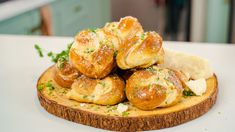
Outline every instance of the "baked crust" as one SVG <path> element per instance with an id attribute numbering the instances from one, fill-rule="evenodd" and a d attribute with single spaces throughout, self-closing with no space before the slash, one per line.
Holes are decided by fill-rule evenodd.
<path id="1" fill-rule="evenodd" d="M 156 63 L 162 63 L 163 61 L 164 55 L 164 51 L 162 45 L 162 38 L 155 32 L 148 32 L 144 34 L 143 34 L 140 36 L 136 36 L 121 43 L 119 53 L 118 51 L 117 58 L 117 65 L 122 69 L 141 68 L 145 68 L 150 66 Z"/>
<path id="2" fill-rule="evenodd" d="M 108 23 L 104 26 L 104 30 L 111 32 L 113 35 L 118 36 L 121 40 L 122 41 L 126 41 L 124 40 L 130 39 L 137 35 L 140 35 L 144 33 L 144 31 L 141 25 L 137 19 L 133 17 L 129 16 L 126 17 L 122 18 L 121 18 L 119 22 L 114 22 Z"/>
<path id="3" fill-rule="evenodd" d="M 97 104 L 104 105 L 112 105 L 117 104 L 121 102 L 125 99 L 125 95 L 124 91 L 125 85 L 124 81 L 118 76 L 116 75 L 110 75 L 106 77 L 103 79 L 92 79 L 82 75 L 74 82 L 71 88 L 72 90 L 68 92 L 67 96 L 70 100 L 71 99 L 81 102 L 84 102 Z"/>
<path id="4" fill-rule="evenodd" d="M 94 78 L 102 78 L 108 75 L 111 71 L 115 65 L 114 54 L 116 50 L 117 47 L 118 49 L 119 42 L 118 38 L 115 37 L 109 34 L 105 31 L 101 29 L 97 29 L 96 31 L 92 31 L 86 30 L 82 31 L 75 37 L 75 41 L 70 50 L 69 55 L 70 61 L 73 67 L 74 67 L 83 74 L 89 77 Z"/>
<path id="5" fill-rule="evenodd" d="M 63 62 L 63 64 L 60 64 L 60 62 L 57 62 L 57 64 L 55 66 L 54 80 L 55 80 L 57 84 L 58 84 L 62 87 L 69 88 L 71 88 L 71 86 L 75 79 L 76 79 L 82 74 L 75 69 L 67 62 Z"/>
<path id="6" fill-rule="evenodd" d="M 147 69 L 141 70 L 134 72 L 131 76 L 127 81 L 126 88 L 126 95 L 128 99 L 132 104 L 141 109 L 146 110 L 152 110 L 158 107 L 166 107 L 171 106 L 179 102 L 182 96 L 183 88 L 181 81 L 173 70 L 167 69 L 158 68 L 157 66 L 152 66 Z"/>

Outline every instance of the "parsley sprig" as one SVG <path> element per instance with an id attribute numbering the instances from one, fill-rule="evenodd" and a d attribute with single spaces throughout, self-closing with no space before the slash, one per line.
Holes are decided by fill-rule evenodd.
<path id="1" fill-rule="evenodd" d="M 45 87 L 48 88 L 49 91 L 51 91 L 55 89 L 52 83 L 52 80 L 50 80 L 45 83 L 43 83 L 39 84 L 38 89 L 40 91 L 42 91 Z"/>
<path id="2" fill-rule="evenodd" d="M 90 32 L 96 33 L 96 29 L 92 28 L 88 28 L 90 29 L 86 29 Z"/>
<path id="3" fill-rule="evenodd" d="M 145 36 L 145 33 L 141 34 L 141 38 L 140 36 L 141 40 L 144 40 Z"/>
<path id="4" fill-rule="evenodd" d="M 195 96 L 195 92 L 194 94 L 191 90 L 184 90 L 183 93 L 184 96 Z"/>
<path id="5" fill-rule="evenodd" d="M 146 69 L 146 70 L 153 73 L 157 72 L 156 68 L 155 70 L 152 66 L 147 68 Z"/>
<path id="6" fill-rule="evenodd" d="M 37 51 L 40 57 L 43 57 L 42 49 L 38 46 L 40 45 L 35 44 L 34 47 Z"/>
<path id="7" fill-rule="evenodd" d="M 58 69 L 59 68 L 63 68 L 64 66 L 64 62 L 68 61 L 69 57 L 69 52 L 73 42 L 69 44 L 68 43 L 67 49 L 62 51 L 59 53 L 53 53 L 52 51 L 48 52 L 47 51 L 42 49 L 38 44 L 35 44 L 34 47 L 37 51 L 38 52 L 40 57 L 44 57 L 43 52 L 43 51 L 47 52 L 47 56 L 50 57 L 52 62 L 57 63 L 59 61 Z"/>
<path id="8" fill-rule="evenodd" d="M 129 112 L 124 111 L 123 113 L 122 111 L 122 116 L 127 117 L 129 114 Z"/>

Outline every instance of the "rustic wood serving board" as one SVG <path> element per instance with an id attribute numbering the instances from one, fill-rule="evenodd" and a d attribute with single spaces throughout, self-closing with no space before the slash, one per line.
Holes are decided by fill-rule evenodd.
<path id="1" fill-rule="evenodd" d="M 129 102 L 123 102 L 129 105 L 129 109 L 124 115 L 120 113 L 116 110 L 117 106 L 104 106 L 86 103 L 81 103 L 71 100 L 67 100 L 66 95 L 68 89 L 61 87 L 53 81 L 53 77 L 55 70 L 53 65 L 45 71 L 38 80 L 37 87 L 42 83 L 45 83 L 51 80 L 53 85 L 55 88 L 54 90 L 50 90 L 46 88 L 42 90 L 37 90 L 39 100 L 44 109 L 50 113 L 57 116 L 65 119 L 71 121 L 81 124 L 88 125 L 93 127 L 105 129 L 109 130 L 122 131 L 152 130 L 170 127 L 178 125 L 186 122 L 196 118 L 204 114 L 215 104 L 217 96 L 218 90 L 217 85 L 218 87 L 216 75 L 213 75 L 211 78 L 207 79 L 207 89 L 206 93 L 201 96 L 184 97 L 179 103 L 173 106 L 166 108 L 158 108 L 154 110 L 150 111 L 145 111 L 138 109 L 130 104 Z"/>

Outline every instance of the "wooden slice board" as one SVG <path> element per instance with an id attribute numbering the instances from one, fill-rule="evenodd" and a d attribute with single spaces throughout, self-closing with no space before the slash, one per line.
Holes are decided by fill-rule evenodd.
<path id="1" fill-rule="evenodd" d="M 206 93 L 201 96 L 194 96 L 182 98 L 179 104 L 166 108 L 158 108 L 154 110 L 150 111 L 145 111 L 138 109 L 130 104 L 129 102 L 125 102 L 129 107 L 128 114 L 123 115 L 116 110 L 117 106 L 104 106 L 92 104 L 85 103 L 81 103 L 71 100 L 67 100 L 66 95 L 68 89 L 61 87 L 53 81 L 53 76 L 55 71 L 54 66 L 52 66 L 44 72 L 41 76 L 38 81 L 37 88 L 41 83 L 45 83 L 51 79 L 55 89 L 50 91 L 47 87 L 42 90 L 37 90 L 39 100 L 41 104 L 45 109 L 47 111 L 52 114 L 70 121 L 94 127 L 99 128 L 110 130 L 121 131 L 129 131 L 148 130 L 152 130 L 170 127 L 178 125 L 186 122 L 196 118 L 204 114 L 215 104 L 218 91 L 217 84 L 217 79 L 215 75 L 208 79 L 207 80 L 207 89 Z"/>

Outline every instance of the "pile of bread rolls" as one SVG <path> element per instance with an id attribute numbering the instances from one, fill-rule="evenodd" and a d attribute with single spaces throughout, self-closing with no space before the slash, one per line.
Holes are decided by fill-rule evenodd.
<path id="1" fill-rule="evenodd" d="M 164 62 L 164 52 L 162 44 L 162 39 L 160 35 L 153 31 L 145 32 L 137 19 L 129 16 L 127 17 L 121 18 L 119 22 L 114 22 L 108 23 L 102 28 L 93 30 L 89 29 L 79 32 L 76 36 L 69 53 L 69 61 L 65 63 L 65 67 L 61 68 L 56 67 L 54 79 L 59 85 L 70 89 L 67 95 L 67 98 L 81 102 L 92 103 L 103 105 L 115 105 L 127 99 L 136 107 L 143 110 L 151 110 L 160 107 L 166 107 L 177 103 L 181 99 L 183 88 L 183 78 L 181 73 L 177 71 L 165 68 L 158 67 L 158 65 Z"/>

